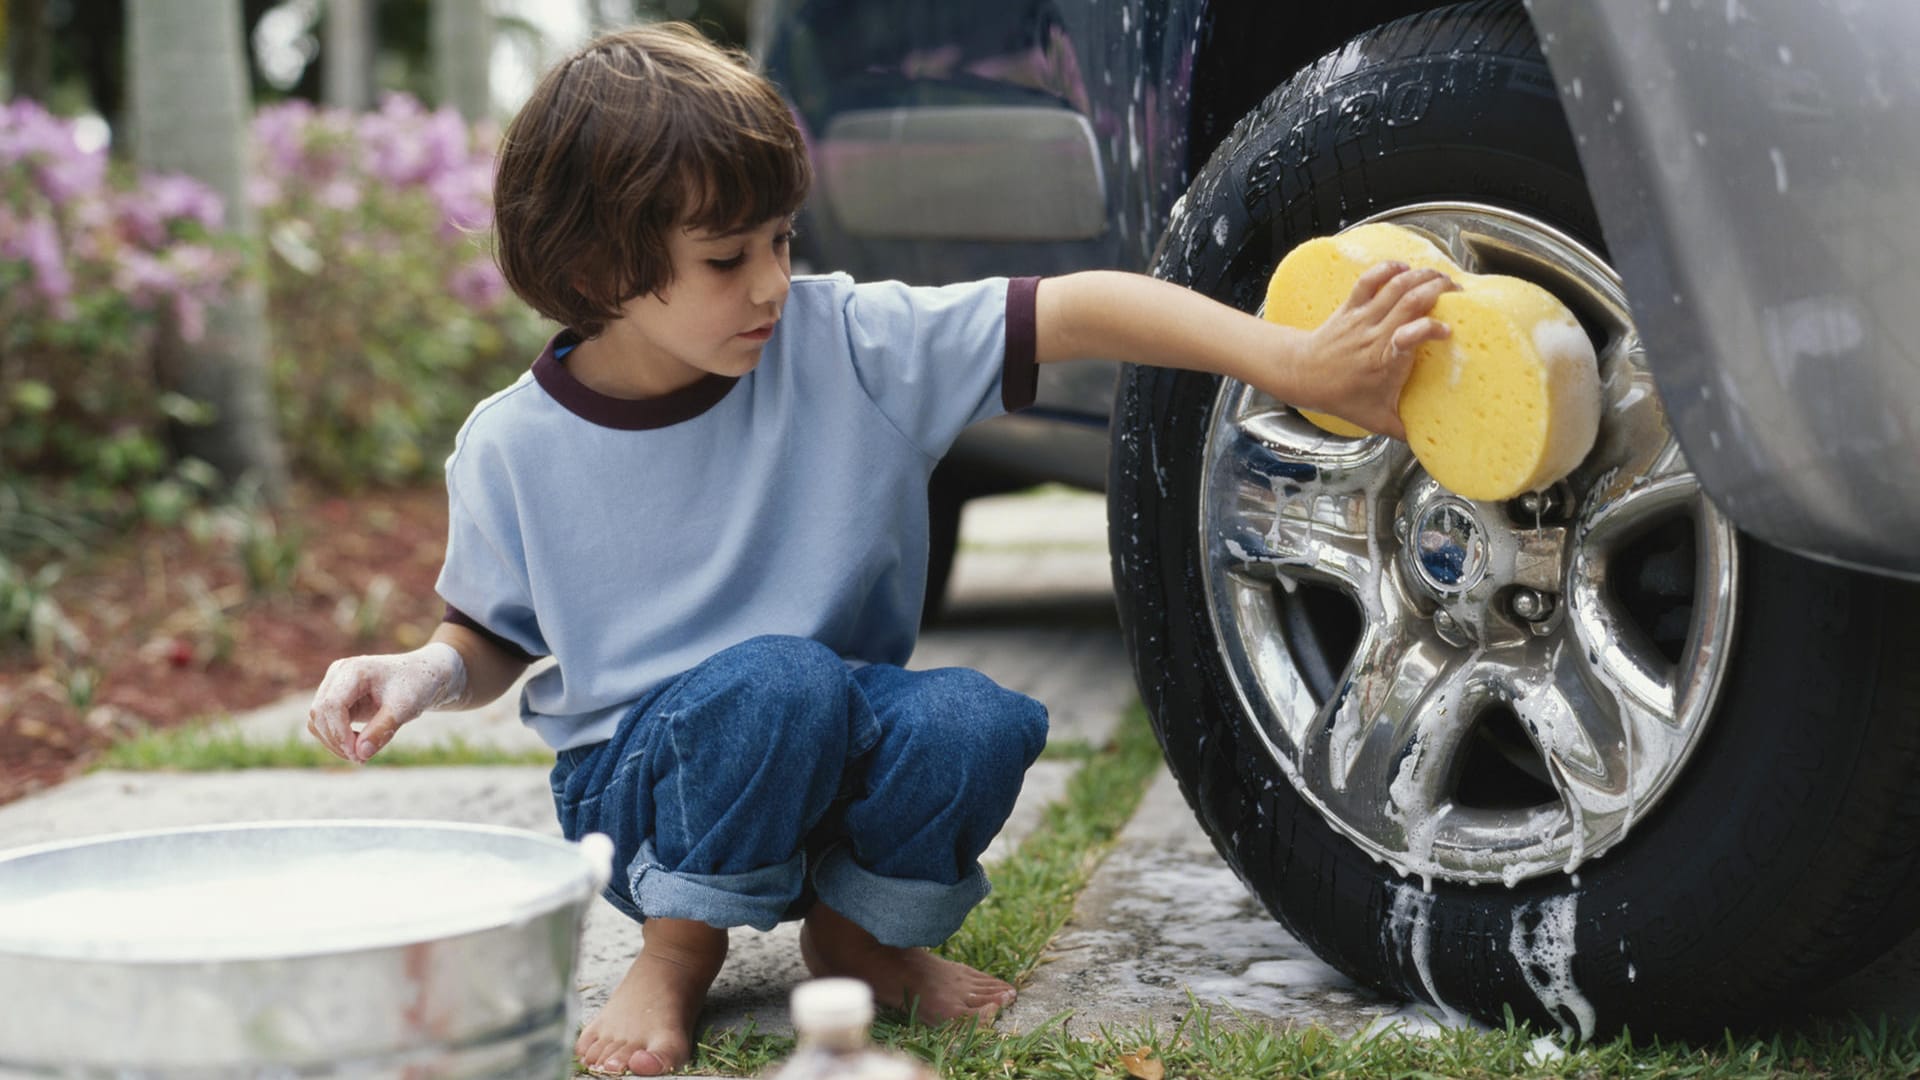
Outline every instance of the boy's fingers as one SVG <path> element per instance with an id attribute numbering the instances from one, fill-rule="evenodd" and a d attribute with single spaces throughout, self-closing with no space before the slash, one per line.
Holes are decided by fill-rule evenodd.
<path id="1" fill-rule="evenodd" d="M 1385 261 L 1377 264 L 1364 271 L 1356 281 L 1349 299 L 1349 304 L 1356 307 L 1363 306 L 1371 300 L 1385 284 L 1408 269 L 1407 264 L 1393 261 Z"/>
<path id="2" fill-rule="evenodd" d="M 1422 317 L 1406 323 L 1395 330 L 1391 339 L 1393 348 L 1398 352 L 1409 352 L 1428 341 L 1444 339 L 1450 335 L 1450 328 L 1444 323 L 1431 317 Z"/>
<path id="3" fill-rule="evenodd" d="M 1375 294 L 1368 306 L 1369 314 L 1375 317 L 1384 317 L 1385 313 L 1392 311 L 1411 293 L 1423 288 L 1431 288 L 1434 298 L 1451 286 L 1449 279 L 1439 271 L 1430 269 L 1414 269 L 1397 275 L 1382 285 Z M 1429 308 L 1433 301 L 1427 300 Z"/>
<path id="4" fill-rule="evenodd" d="M 1429 313 L 1440 296 L 1457 288 L 1450 280 L 1443 276 L 1422 283 L 1408 290 L 1394 305 L 1388 317 L 1389 321 L 1396 324 L 1413 321 Z"/>
<path id="5" fill-rule="evenodd" d="M 353 745 L 353 760 L 364 763 L 391 741 L 402 722 L 391 712 L 383 707 L 362 729 Z"/>
<path id="6" fill-rule="evenodd" d="M 361 665 L 338 660 L 329 669 L 310 712 L 309 729 L 335 754 L 342 757 L 351 757 L 352 734 L 350 726 L 353 707 L 366 691 L 367 673 Z"/>

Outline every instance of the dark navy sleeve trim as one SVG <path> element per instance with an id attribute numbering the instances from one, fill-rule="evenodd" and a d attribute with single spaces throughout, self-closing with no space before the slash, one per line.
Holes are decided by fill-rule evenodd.
<path id="1" fill-rule="evenodd" d="M 513 642 L 495 633 L 452 605 L 447 603 L 442 621 L 464 627 L 478 634 L 499 649 L 515 659 L 524 662 L 530 662 L 538 658 Z"/>
<path id="2" fill-rule="evenodd" d="M 1036 349 L 1036 298 L 1039 277 L 1017 277 L 1009 280 L 1006 299 L 1006 342 L 1002 389 L 1002 403 L 1007 412 L 1014 412 L 1032 405 L 1036 399 L 1038 371 Z"/>

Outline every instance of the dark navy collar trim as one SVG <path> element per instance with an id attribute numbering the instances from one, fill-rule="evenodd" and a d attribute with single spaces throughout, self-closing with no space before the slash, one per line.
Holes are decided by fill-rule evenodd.
<path id="1" fill-rule="evenodd" d="M 644 399 L 617 398 L 593 390 L 575 378 L 555 352 L 566 352 L 583 340 L 572 330 L 562 330 L 551 339 L 532 367 L 533 376 L 546 393 L 570 412 L 598 426 L 621 430 L 646 430 L 666 427 L 697 417 L 721 401 L 739 378 L 711 373 L 686 387 L 660 397 Z"/>

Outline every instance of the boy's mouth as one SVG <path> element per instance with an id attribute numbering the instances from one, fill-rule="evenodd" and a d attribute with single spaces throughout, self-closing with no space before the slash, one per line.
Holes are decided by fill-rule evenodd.
<path id="1" fill-rule="evenodd" d="M 752 341 L 765 341 L 770 337 L 775 327 L 775 323 L 769 323 L 755 329 L 736 335 L 741 338 Z"/>

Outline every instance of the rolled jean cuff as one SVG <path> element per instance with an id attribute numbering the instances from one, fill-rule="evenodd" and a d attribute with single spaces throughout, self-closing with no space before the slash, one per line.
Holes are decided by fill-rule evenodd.
<path id="1" fill-rule="evenodd" d="M 991 892 L 991 884 L 977 863 L 957 884 L 945 885 L 930 881 L 884 877 L 855 864 L 849 848 L 840 844 L 821 856 L 812 875 L 818 899 L 874 936 L 881 944 L 897 947 L 930 947 L 940 944 L 958 930 L 968 913 Z"/>
<path id="2" fill-rule="evenodd" d="M 645 841 L 628 868 L 629 886 L 637 907 L 645 918 L 697 919 L 715 927 L 750 926 L 762 931 L 772 930 L 799 895 L 805 879 L 805 859 L 800 853 L 779 864 L 736 874 L 706 875 L 670 871 L 658 862 L 651 841 Z"/>

